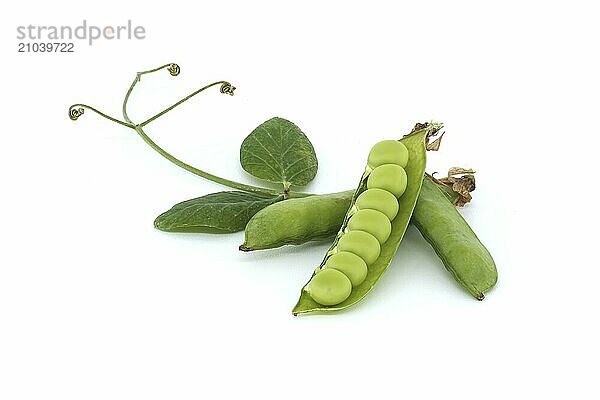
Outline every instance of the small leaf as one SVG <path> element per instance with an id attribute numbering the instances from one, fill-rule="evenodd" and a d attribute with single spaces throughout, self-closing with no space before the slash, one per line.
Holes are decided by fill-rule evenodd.
<path id="1" fill-rule="evenodd" d="M 175 205 L 169 210 L 158 216 L 154 222 L 156 228 L 163 231 L 173 232 L 228 233 L 237 232 L 243 230 L 250 218 L 263 208 L 283 199 L 283 195 L 276 197 L 239 191 L 224 191 L 210 194 L 182 202 Z"/>
<path id="2" fill-rule="evenodd" d="M 244 170 L 257 178 L 276 183 L 282 183 L 288 189 L 290 185 L 303 186 L 309 183 L 316 175 L 318 166 L 316 155 L 312 144 L 300 128 L 291 122 L 279 117 L 275 117 L 261 124 L 246 137 L 241 146 L 240 153 L 240 161 Z"/>

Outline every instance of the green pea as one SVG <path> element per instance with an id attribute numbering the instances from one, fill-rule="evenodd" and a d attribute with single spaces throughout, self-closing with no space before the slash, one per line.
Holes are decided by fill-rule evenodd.
<path id="1" fill-rule="evenodd" d="M 342 235 L 339 240 L 337 245 L 338 251 L 347 251 L 356 254 L 365 261 L 367 265 L 370 265 L 378 259 L 380 252 L 380 245 L 378 240 L 372 235 L 366 232 L 356 230 L 358 231 L 350 231 Z"/>
<path id="2" fill-rule="evenodd" d="M 396 140 L 385 140 L 377 143 L 372 147 L 368 157 L 368 164 L 371 168 L 375 168 L 381 165 L 388 164 L 395 164 L 405 168 L 409 157 L 408 150 L 404 144 Z"/>
<path id="3" fill-rule="evenodd" d="M 341 251 L 329 257 L 322 269 L 332 268 L 344 273 L 350 280 L 353 287 L 362 283 L 366 277 L 368 271 L 367 266 L 364 260 L 355 254 L 345 251 Z"/>
<path id="4" fill-rule="evenodd" d="M 307 291 L 314 301 L 325 306 L 329 306 L 339 304 L 348 298 L 352 289 L 352 284 L 349 278 L 343 273 L 335 269 L 325 269 L 320 271 L 314 276 L 308 284 Z"/>
<path id="5" fill-rule="evenodd" d="M 391 221 L 396 217 L 399 208 L 397 199 L 393 194 L 383 189 L 373 188 L 374 189 L 369 189 L 361 193 L 356 200 L 355 205 L 359 210 L 366 209 L 373 209 L 381 212 Z"/>
<path id="6" fill-rule="evenodd" d="M 367 181 L 367 189 L 377 188 L 389 191 L 397 197 L 401 197 L 406 189 L 407 183 L 407 175 L 405 171 L 401 166 L 393 164 L 385 164 L 375 168 L 370 174 Z"/>
<path id="7" fill-rule="evenodd" d="M 387 240 L 391 232 L 391 225 L 390 221 L 386 216 L 386 215 L 376 210 L 366 209 L 355 212 L 350 219 L 347 226 L 350 231 L 364 231 L 371 234 L 382 244 Z"/>

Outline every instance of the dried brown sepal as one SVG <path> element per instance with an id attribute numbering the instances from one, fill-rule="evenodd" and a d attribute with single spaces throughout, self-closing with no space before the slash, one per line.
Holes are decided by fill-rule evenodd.
<path id="1" fill-rule="evenodd" d="M 459 175 L 468 174 L 473 174 L 476 172 L 471 169 L 469 169 L 458 167 L 453 167 L 448 170 L 448 174 L 449 178 L 450 176 L 454 177 Z"/>
<path id="2" fill-rule="evenodd" d="M 412 133 L 416 132 L 417 131 L 421 130 L 427 127 L 430 124 L 427 122 L 423 123 L 416 123 L 414 127 L 411 132 Z"/>
<path id="3" fill-rule="evenodd" d="M 429 151 L 438 151 L 441 144 L 441 141 L 443 137 L 445 132 L 444 131 L 441 135 L 432 142 L 426 144 L 426 150 Z"/>
<path id="4" fill-rule="evenodd" d="M 464 176 L 457 179 L 455 183 L 452 185 L 452 189 L 460 196 L 456 204 L 457 207 L 461 207 L 470 202 L 472 199 L 470 192 L 474 190 L 475 186 L 474 179 L 468 176 Z"/>
<path id="5" fill-rule="evenodd" d="M 438 179 L 432 176 L 431 177 L 436 183 L 444 185 L 447 188 L 456 196 L 455 204 L 457 207 L 461 207 L 468 203 L 472 200 L 471 192 L 476 189 L 474 173 L 476 172 L 471 169 L 456 167 L 451 167 L 448 172 L 448 176 L 444 178 Z"/>
<path id="6" fill-rule="evenodd" d="M 427 151 L 435 151 L 439 150 L 439 149 L 444 132 L 432 142 L 429 141 L 436 137 L 441 129 L 443 128 L 443 124 L 439 123 L 431 122 L 424 123 L 417 123 L 414 127 L 409 135 L 415 132 L 425 129 L 429 129 L 426 136 L 425 143 Z"/>

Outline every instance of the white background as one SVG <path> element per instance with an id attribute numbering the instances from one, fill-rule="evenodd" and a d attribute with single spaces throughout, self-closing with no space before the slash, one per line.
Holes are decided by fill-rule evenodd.
<path id="1" fill-rule="evenodd" d="M 591 2 L 464 1 L 444 2 L 224 2 L 164 3 L 111 1 L 93 2 L 17 2 L 2 13 L 2 78 L 0 329 L 0 399 L 382 398 L 598 398 L 598 326 L 597 196 L 592 195 L 597 183 L 599 89 L 598 12 Z M 153 218 L 177 202 L 223 189 L 173 166 L 145 145 L 135 132 L 88 113 L 77 122 L 69 121 L 66 110 L 71 103 L 84 102 L 119 117 L 122 98 L 136 72 L 176 61 L 183 70 L 176 79 L 164 71 L 143 78 L 131 100 L 130 117 L 140 122 L 203 84 L 228 79 L 238 88 L 234 97 L 220 95 L 215 87 L 147 127 L 147 133 L 172 153 L 194 165 L 232 179 L 258 184 L 238 166 L 239 144 L 252 129 L 269 117 L 280 116 L 296 122 L 311 139 L 319 157 L 319 174 L 306 190 L 322 193 L 350 189 L 360 176 L 369 147 L 379 139 L 400 137 L 418 121 L 444 121 L 447 133 L 440 153 L 430 154 L 428 170 L 442 172 L 455 165 L 477 169 L 477 190 L 463 214 L 496 259 L 500 282 L 482 303 L 473 300 L 453 280 L 415 229 L 411 226 L 392 265 L 373 292 L 357 306 L 342 314 L 296 318 L 290 312 L 302 287 L 329 244 L 323 243 L 248 254 L 237 252 L 243 233 L 222 236 L 167 234 L 153 229 Z M 143 24 L 148 37 L 141 41 L 97 41 L 92 47 L 78 41 L 75 54 L 17 54 L 16 25 L 79 25 L 84 18 L 96 25 Z"/>

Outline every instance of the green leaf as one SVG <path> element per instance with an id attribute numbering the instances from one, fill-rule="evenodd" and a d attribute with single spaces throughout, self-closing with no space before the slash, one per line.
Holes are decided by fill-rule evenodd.
<path id="1" fill-rule="evenodd" d="M 240 151 L 240 159 L 243 169 L 257 178 L 276 183 L 282 183 L 287 189 L 290 185 L 303 186 L 309 183 L 316 176 L 318 165 L 316 155 L 312 144 L 300 128 L 291 122 L 279 117 L 275 117 L 258 126 L 242 143 Z"/>
<path id="2" fill-rule="evenodd" d="M 182 202 L 175 205 L 169 210 L 158 216 L 154 222 L 154 226 L 160 230 L 170 232 L 230 233 L 237 232 L 243 230 L 250 218 L 263 208 L 283 199 L 283 196 L 271 196 L 238 191 L 224 191 L 210 194 Z"/>

